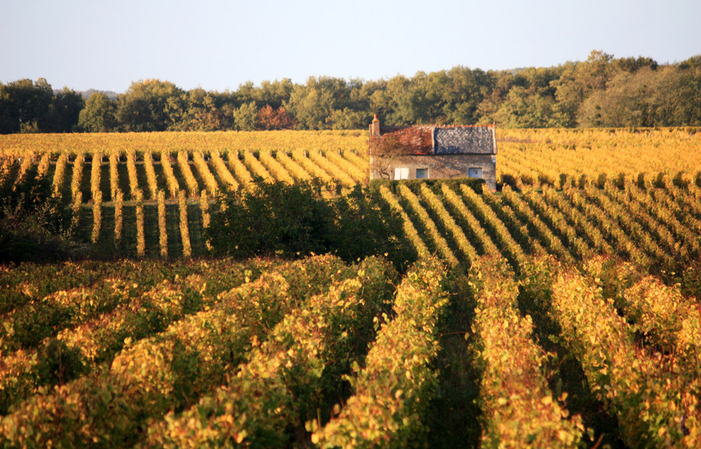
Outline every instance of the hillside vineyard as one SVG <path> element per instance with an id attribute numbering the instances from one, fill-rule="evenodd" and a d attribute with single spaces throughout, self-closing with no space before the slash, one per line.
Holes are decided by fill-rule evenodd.
<path id="1" fill-rule="evenodd" d="M 698 259 L 701 227 L 701 136 L 692 129 L 637 130 L 499 130 L 498 181 L 505 184 L 500 194 L 447 187 L 412 191 L 407 186 L 382 196 L 403 213 L 417 252 L 437 253 L 450 264 L 467 263 L 481 254 L 503 254 L 513 265 L 522 254 L 549 253 L 568 261 L 602 253 L 620 256 L 647 268 L 661 264 L 666 267 Z M 368 163 L 365 136 L 359 132 L 283 132 L 253 133 L 174 133 L 0 136 L 3 154 L 0 176 L 3 182 L 17 182 L 32 165 L 52 182 L 55 194 L 72 208 L 76 235 L 92 242 L 115 242 L 126 256 L 203 256 L 208 252 L 202 237 L 204 223 L 208 222 L 209 204 L 219 192 L 256 188 L 253 179 L 291 183 L 316 178 L 348 188 L 368 180 Z M 13 159 L 21 159 L 18 169 L 8 170 Z"/>
<path id="2" fill-rule="evenodd" d="M 295 261 L 253 259 L 244 261 L 207 258 L 210 246 L 204 237 L 219 193 L 257 188 L 256 182 L 322 179 L 343 191 L 368 181 L 367 133 L 363 131 L 26 135 L 0 136 L 0 183 L 17 183 L 32 170 L 50 181 L 54 193 L 71 212 L 71 230 L 83 241 L 120 248 L 121 261 L 0 265 L 0 447 L 293 447 L 403 447 L 427 444 L 436 447 L 573 447 L 609 444 L 613 447 L 701 447 L 701 345 L 701 131 L 690 127 L 656 129 L 498 130 L 497 192 L 454 182 L 379 184 L 380 198 L 402 217 L 402 232 L 419 260 L 400 275 L 388 261 L 374 257 L 348 264 L 329 254 Z"/>

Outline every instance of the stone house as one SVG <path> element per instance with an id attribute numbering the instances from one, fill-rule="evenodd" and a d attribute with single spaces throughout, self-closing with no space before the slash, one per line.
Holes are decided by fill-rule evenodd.
<path id="1" fill-rule="evenodd" d="M 404 127 L 382 127 L 376 115 L 370 127 L 370 179 L 433 179 L 467 177 L 482 178 L 492 190 L 496 190 L 496 157 L 497 149 L 494 125 L 478 126 L 446 126 L 424 125 Z"/>

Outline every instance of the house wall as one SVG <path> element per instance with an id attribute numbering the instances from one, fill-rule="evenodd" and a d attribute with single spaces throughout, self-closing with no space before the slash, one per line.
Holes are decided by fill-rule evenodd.
<path id="1" fill-rule="evenodd" d="M 390 179 L 394 178 L 394 168 L 403 167 L 409 168 L 409 179 L 416 179 L 416 168 L 428 168 L 428 179 L 439 179 L 463 177 L 468 177 L 468 170 L 471 168 L 482 168 L 482 178 L 485 179 L 486 183 L 492 190 L 496 190 L 496 155 L 488 154 L 446 154 L 444 155 L 421 155 L 399 156 L 392 158 L 389 164 L 389 169 Z M 371 179 L 382 178 L 381 174 L 375 170 L 371 175 Z M 373 167 L 373 158 L 371 158 L 370 167 Z"/>

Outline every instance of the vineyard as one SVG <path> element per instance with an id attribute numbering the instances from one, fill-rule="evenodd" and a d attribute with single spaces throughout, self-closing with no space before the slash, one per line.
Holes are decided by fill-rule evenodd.
<path id="1" fill-rule="evenodd" d="M 51 181 L 53 193 L 71 213 L 71 229 L 79 239 L 109 249 L 116 262 L 89 261 L 49 265 L 19 264 L 0 267 L 0 405 L 1 447 L 265 447 L 298 446 L 341 447 L 409 446 L 560 447 L 701 447 L 701 306 L 701 135 L 697 129 L 498 130 L 498 193 L 461 182 L 374 183 L 384 201 L 403 219 L 402 232 L 420 260 L 400 274 L 388 261 L 373 257 L 350 264 L 328 254 L 295 261 L 211 259 L 205 235 L 218 194 L 255 189 L 258 182 L 322 179 L 346 190 L 368 181 L 367 141 L 364 132 L 167 133 L 0 136 L 0 183 L 11 186 L 33 172 Z"/>

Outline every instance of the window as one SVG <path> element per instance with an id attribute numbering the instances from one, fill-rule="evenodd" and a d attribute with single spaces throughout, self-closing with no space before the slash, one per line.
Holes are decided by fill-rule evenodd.
<path id="1" fill-rule="evenodd" d="M 473 167 L 468 169 L 468 177 L 475 178 L 482 178 L 482 168 L 479 168 Z"/>
<path id="2" fill-rule="evenodd" d="M 394 175 L 394 180 L 408 179 L 409 175 L 409 169 L 407 168 L 395 168 Z"/>
<path id="3" fill-rule="evenodd" d="M 428 179 L 428 168 L 417 168 L 416 171 L 416 179 Z"/>

